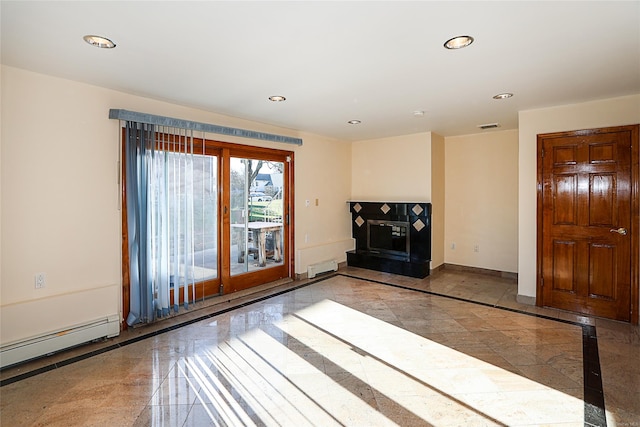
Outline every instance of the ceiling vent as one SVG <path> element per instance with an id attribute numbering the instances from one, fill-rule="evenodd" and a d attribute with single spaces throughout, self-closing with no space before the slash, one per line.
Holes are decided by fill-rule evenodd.
<path id="1" fill-rule="evenodd" d="M 497 128 L 501 126 L 497 123 L 488 123 L 490 124 L 486 124 L 478 125 L 477 127 L 483 130 Z"/>

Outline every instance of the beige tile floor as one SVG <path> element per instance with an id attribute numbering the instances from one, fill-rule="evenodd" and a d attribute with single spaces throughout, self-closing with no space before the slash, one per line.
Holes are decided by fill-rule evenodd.
<path id="1" fill-rule="evenodd" d="M 134 329 L 113 340 L 82 347 L 1 372 L 2 381 L 85 353 L 121 342 L 121 347 L 0 387 L 0 426 L 149 426 L 266 425 L 299 426 L 384 426 L 585 425 L 582 324 L 596 326 L 607 426 L 640 426 L 640 327 L 516 303 L 516 281 L 498 277 L 444 269 L 423 280 L 348 267 L 340 270 L 340 274 L 300 287 L 301 281 L 266 289 L 233 301 L 217 298 L 210 306 L 150 327 Z M 228 309 L 223 313 L 127 345 L 127 340 L 170 325 Z M 445 297 L 439 294 L 483 303 L 479 304 Z M 233 310 L 231 307 L 259 299 Z"/>

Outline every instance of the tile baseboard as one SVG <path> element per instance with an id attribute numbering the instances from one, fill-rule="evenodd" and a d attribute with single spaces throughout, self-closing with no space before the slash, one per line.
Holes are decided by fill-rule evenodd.
<path id="1" fill-rule="evenodd" d="M 517 296 L 516 294 L 516 301 L 519 303 L 534 306 L 536 305 L 536 299 L 535 297 L 518 294 Z"/>
<path id="2" fill-rule="evenodd" d="M 516 281 L 518 280 L 518 273 L 500 271 L 476 267 L 466 266 L 446 263 L 432 270 L 432 273 L 443 269 L 446 270 L 452 270 L 487 275 L 509 279 Z"/>

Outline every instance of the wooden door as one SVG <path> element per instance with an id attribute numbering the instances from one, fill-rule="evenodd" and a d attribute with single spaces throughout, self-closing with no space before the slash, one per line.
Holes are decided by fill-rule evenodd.
<path id="1" fill-rule="evenodd" d="M 638 126 L 612 128 L 538 135 L 538 142 L 538 227 L 538 304 L 581 313 L 624 321 L 637 320 L 637 315 L 632 319 L 632 306 L 637 307 L 637 291 L 637 199 L 637 174 L 632 174 L 632 164 L 637 165 L 637 159 L 632 160 L 632 142 L 638 141 Z"/>

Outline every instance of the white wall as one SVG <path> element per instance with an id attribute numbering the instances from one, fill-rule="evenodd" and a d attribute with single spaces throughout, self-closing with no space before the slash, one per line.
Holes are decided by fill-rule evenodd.
<path id="1" fill-rule="evenodd" d="M 2 199 L 1 195 L 2 189 L 2 175 L 3 177 L 2 168 L 2 151 L 3 153 L 2 144 L 2 136 L 3 134 L 2 129 L 5 129 L 2 125 L 2 113 L 1 102 L 3 98 L 3 93 L 2 84 L 0 84 L 0 284 L 1 284 L 2 270 L 2 246 L 1 242 L 2 230 Z M 0 65 L 0 83 L 2 82 L 3 69 Z M 1 286 L 0 289 L 0 306 L 2 302 L 2 297 Z"/>
<path id="2" fill-rule="evenodd" d="M 351 218 L 347 201 L 350 197 L 351 181 L 351 148 L 349 143 L 313 137 L 305 137 L 302 149 L 296 150 L 295 204 L 296 210 L 296 273 L 306 273 L 308 265 L 322 261 L 334 259 L 340 262 L 346 262 L 346 251 L 354 249 L 354 241 L 351 237 Z"/>
<path id="3" fill-rule="evenodd" d="M 540 109 L 519 112 L 519 197 L 518 222 L 519 250 L 518 270 L 519 276 L 518 293 L 525 296 L 536 297 L 536 240 L 537 166 L 536 157 L 537 135 L 543 133 L 578 130 L 640 123 L 640 94 L 591 102 Z"/>
<path id="4" fill-rule="evenodd" d="M 121 218 L 119 209 L 118 162 L 119 122 L 107 118 L 111 107 L 302 138 L 305 145 L 296 146 L 215 135 L 205 135 L 214 139 L 295 151 L 296 190 L 295 203 L 296 246 L 297 272 L 306 271 L 306 264 L 334 258 L 344 262 L 346 249 L 351 249 L 350 218 L 345 202 L 350 196 L 350 144 L 312 135 L 192 109 L 9 67 L 1 66 L 1 183 L 0 292 L 0 340 L 4 344 L 121 312 Z M 46 288 L 37 290 L 33 287 L 36 273 L 46 273 Z M 304 199 L 317 199 L 320 205 L 304 208 Z"/>
<path id="5" fill-rule="evenodd" d="M 365 201 L 420 201 L 431 202 L 431 133 L 422 133 L 410 135 L 353 142 L 352 146 L 351 187 L 351 199 Z"/>
<path id="6" fill-rule="evenodd" d="M 475 267 L 507 272 L 518 272 L 518 130 L 506 130 L 446 138 L 445 143 L 445 180 L 446 184 L 445 201 L 445 263 Z M 474 246 L 478 246 L 478 252 L 474 252 Z"/>
<path id="7" fill-rule="evenodd" d="M 445 263 L 445 232 L 447 219 L 446 216 L 446 191 L 445 193 L 446 183 L 445 138 L 432 132 L 431 168 L 432 232 L 432 255 L 431 268 L 433 269 L 440 266 Z"/>
<path id="8" fill-rule="evenodd" d="M 440 136 L 429 132 L 402 136 L 352 142 L 351 183 L 351 200 L 366 201 L 390 201 L 402 202 L 423 201 L 432 203 L 432 259 L 431 268 L 441 265 L 444 261 L 442 244 L 444 240 L 444 139 Z"/>
<path id="9" fill-rule="evenodd" d="M 3 66 L 1 111 L 3 120 L 2 133 L 2 248 L 1 293 L 2 297 L 1 340 L 5 343 L 83 322 L 119 313 L 119 300 L 120 266 L 117 161 L 118 148 L 116 123 L 105 118 L 108 112 L 101 104 L 90 99 L 82 86 L 9 68 Z M 52 298 L 63 294 L 70 295 L 81 292 L 87 296 L 85 306 L 47 303 Z M 34 289 L 34 275 L 45 272 L 46 282 L 44 289 Z M 66 322 L 71 316 L 73 324 Z"/>

